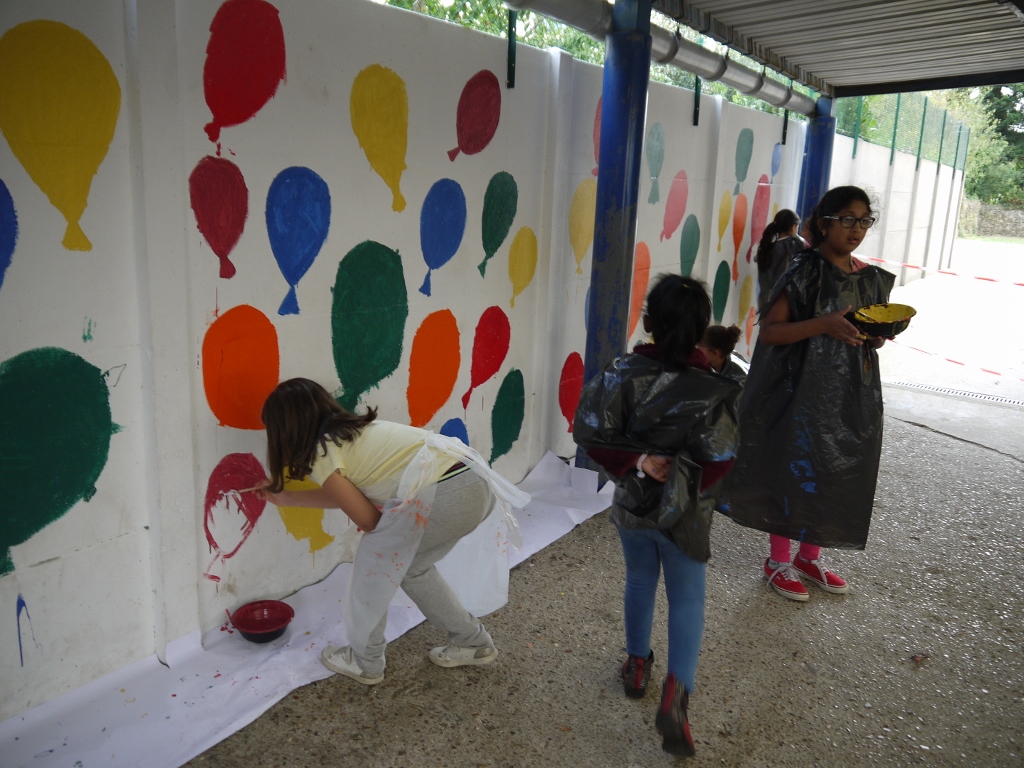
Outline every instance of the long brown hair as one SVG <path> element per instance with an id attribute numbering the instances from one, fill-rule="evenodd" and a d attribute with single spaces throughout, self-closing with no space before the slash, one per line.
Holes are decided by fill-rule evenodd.
<path id="1" fill-rule="evenodd" d="M 308 476 L 318 452 L 325 452 L 328 440 L 338 444 L 355 439 L 364 427 L 376 418 L 377 409 L 369 409 L 364 415 L 357 415 L 345 409 L 318 383 L 304 378 L 293 378 L 280 383 L 267 398 L 263 406 L 261 416 L 267 432 L 267 460 L 271 483 L 267 490 L 276 494 L 283 490 L 286 472 L 290 478 L 300 479 Z"/>
<path id="2" fill-rule="evenodd" d="M 768 271 L 772 269 L 773 255 L 773 245 L 785 234 L 799 224 L 799 218 L 794 211 L 787 209 L 781 209 L 775 216 L 772 222 L 767 225 L 758 244 L 755 261 L 760 269 Z"/>

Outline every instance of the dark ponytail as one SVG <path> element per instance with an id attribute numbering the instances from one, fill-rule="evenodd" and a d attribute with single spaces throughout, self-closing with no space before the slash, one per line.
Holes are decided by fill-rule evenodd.
<path id="1" fill-rule="evenodd" d="M 662 359 L 669 370 L 685 370 L 687 360 L 702 337 L 710 321 L 712 309 L 711 302 L 703 283 L 695 279 L 674 274 L 664 274 L 658 277 L 647 298 L 645 313 L 649 329 L 662 354 Z"/>
<path id="2" fill-rule="evenodd" d="M 782 234 L 791 231 L 799 222 L 799 218 L 795 212 L 789 209 L 781 209 L 775 216 L 772 222 L 767 225 L 758 244 L 755 260 L 761 270 L 770 271 L 773 266 L 772 262 L 774 257 L 773 246 Z"/>
<path id="3" fill-rule="evenodd" d="M 727 327 L 719 325 L 711 325 L 706 329 L 701 342 L 705 347 L 716 350 L 728 358 L 735 348 L 742 334 L 741 330 L 738 326 L 734 325 Z"/>

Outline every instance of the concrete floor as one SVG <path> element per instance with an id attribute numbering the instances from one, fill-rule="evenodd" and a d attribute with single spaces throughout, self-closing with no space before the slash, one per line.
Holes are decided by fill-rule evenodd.
<path id="1" fill-rule="evenodd" d="M 887 416 L 875 515 L 867 551 L 833 553 L 829 562 L 852 584 L 851 594 L 836 597 L 816 590 L 807 604 L 789 602 L 769 591 L 758 567 L 766 552 L 765 536 L 720 518 L 716 520 L 708 582 L 706 633 L 690 720 L 699 753 L 692 765 L 761 766 L 904 766 L 910 764 L 1012 766 L 1024 765 L 1024 657 L 1021 653 L 1021 612 L 1024 607 L 1024 582 L 1020 578 L 1024 476 L 1020 457 Z M 621 606 L 623 571 L 616 531 L 601 514 L 525 562 L 512 572 L 509 604 L 485 620 L 502 654 L 493 667 L 441 670 L 427 660 L 427 650 L 442 641 L 440 632 L 424 624 L 389 645 L 386 681 L 369 690 L 338 675 L 295 691 L 256 721 L 188 764 L 198 766 L 635 766 L 671 763 L 653 727 L 657 696 L 638 701 L 625 699 L 616 673 L 623 654 Z M 664 600 L 655 621 L 655 660 L 665 658 Z M 1004 406 L 978 403 L 985 421 L 997 421 L 1010 411 Z M 664 667 L 655 662 L 659 686 Z"/>

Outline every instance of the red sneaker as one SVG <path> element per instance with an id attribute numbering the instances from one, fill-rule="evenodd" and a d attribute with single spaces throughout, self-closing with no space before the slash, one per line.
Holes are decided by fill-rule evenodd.
<path id="1" fill-rule="evenodd" d="M 770 585 L 776 592 L 790 600 L 799 601 L 809 601 L 809 593 L 800 580 L 800 572 L 796 571 L 791 563 L 779 563 L 766 559 L 764 566 L 764 571 Z"/>
<path id="2" fill-rule="evenodd" d="M 836 594 L 844 594 L 848 592 L 849 588 L 846 581 L 828 569 L 820 558 L 816 560 L 806 560 L 798 556 L 793 563 L 794 569 L 804 576 L 812 581 L 825 591 Z"/>
<path id="3" fill-rule="evenodd" d="M 662 699 L 656 717 L 656 728 L 663 738 L 662 750 L 679 757 L 693 757 L 696 752 L 688 721 L 688 693 L 671 672 L 666 678 L 663 688 Z"/>
<path id="4" fill-rule="evenodd" d="M 646 659 L 642 657 L 630 654 L 620 670 L 621 677 L 623 681 L 625 694 L 631 698 L 641 698 L 645 695 L 649 682 L 654 656 L 653 649 Z"/>

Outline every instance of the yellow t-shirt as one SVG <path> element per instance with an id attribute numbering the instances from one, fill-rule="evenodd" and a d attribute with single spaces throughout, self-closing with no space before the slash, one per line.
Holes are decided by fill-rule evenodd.
<path id="1" fill-rule="evenodd" d="M 364 427 L 357 438 L 351 441 L 344 441 L 339 445 L 331 441 L 326 442 L 326 453 L 319 449 L 310 473 L 310 478 L 320 485 L 336 470 L 364 492 L 385 480 L 394 481 L 386 486 L 390 491 L 386 498 L 370 498 L 375 503 L 384 503 L 396 493 L 399 480 L 406 466 L 423 445 L 427 431 L 419 428 L 387 421 L 375 420 Z M 438 460 L 438 472 L 433 481 L 439 480 L 456 461 L 436 449 L 430 448 Z"/>

